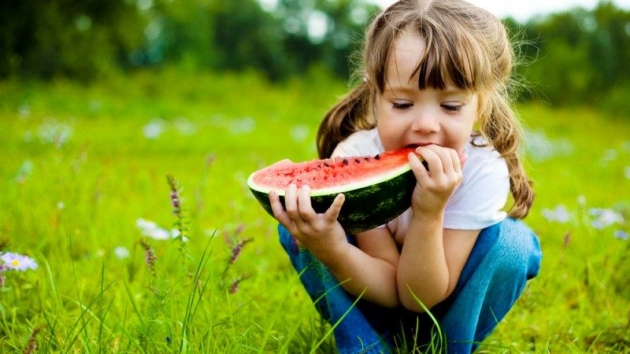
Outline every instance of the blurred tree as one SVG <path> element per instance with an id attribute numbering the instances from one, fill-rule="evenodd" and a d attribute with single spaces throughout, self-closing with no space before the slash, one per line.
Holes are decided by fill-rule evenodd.
<path id="1" fill-rule="evenodd" d="M 253 69 L 265 72 L 273 79 L 289 76 L 290 72 L 290 55 L 282 48 L 280 26 L 279 21 L 263 10 L 258 2 L 254 0 L 241 0 L 237 1 L 219 1 L 214 13 L 215 22 L 212 29 L 215 35 L 215 48 L 217 49 L 218 67 L 224 69 L 234 70 Z"/>
<path id="2" fill-rule="evenodd" d="M 526 37 L 531 43 L 525 50 L 527 56 L 536 60 L 526 69 L 525 77 L 536 85 L 537 89 L 554 104 L 591 104 L 606 106 L 608 92 L 614 88 L 617 92 L 625 91 L 630 95 L 630 68 L 628 64 L 630 57 L 630 13 L 617 8 L 609 1 L 602 1 L 592 12 L 581 8 L 576 8 L 569 11 L 531 20 L 524 25 Z"/>
<path id="3" fill-rule="evenodd" d="M 284 33 L 284 45 L 293 57 L 293 66 L 298 73 L 302 73 L 316 63 L 322 64 L 340 77 L 348 78 L 352 69 L 352 55 L 360 47 L 365 29 L 370 19 L 380 10 L 377 6 L 366 3 L 360 0 L 311 0 L 307 1 L 295 0 L 279 0 L 277 8 L 273 13 L 283 21 Z"/>
<path id="4" fill-rule="evenodd" d="M 304 73 L 313 66 L 322 66 L 342 77 L 348 77 L 350 70 L 349 57 L 359 43 L 368 20 L 379 9 L 374 5 L 368 5 L 360 0 L 312 0 L 308 1 L 280 0 L 264 9 L 258 0 L 229 1 L 225 0 L 188 0 L 185 7 L 181 2 L 162 1 L 152 8 L 147 32 L 154 35 L 148 36 L 146 46 L 132 55 L 137 65 L 150 65 L 162 63 L 183 63 L 196 69 L 233 70 L 255 70 L 263 72 L 273 81 Z"/>
<path id="5" fill-rule="evenodd" d="M 64 76 L 86 80 L 117 67 L 126 61 L 126 55 L 129 50 L 143 42 L 144 19 L 141 15 L 136 2 L 125 0 L 64 0 L 48 1 L 26 0 L 2 0 L 0 4 L 0 69 L 0 78 L 5 78 L 13 75 L 46 78 Z"/>
<path id="6" fill-rule="evenodd" d="M 0 5 L 0 79 L 15 76 L 47 79 L 60 76 L 87 81 L 114 70 L 165 65 L 176 65 L 192 72 L 199 70 L 232 71 L 253 70 L 265 73 L 273 81 L 302 75 L 315 67 L 322 68 L 344 79 L 348 78 L 353 68 L 353 55 L 361 45 L 366 24 L 380 9 L 364 0 L 19 0 L 1 0 Z M 510 18 L 503 20 L 513 36 L 522 40 L 519 49 L 525 62 L 516 72 L 533 85 L 534 98 L 541 97 L 555 104 L 594 104 L 613 107 L 626 107 L 630 89 L 630 13 L 618 8 L 610 1 L 604 0 L 592 11 L 580 8 L 533 19 L 522 24 Z M 533 98 L 522 95 L 522 101 Z"/>
<path id="7" fill-rule="evenodd" d="M 603 2 L 593 11 L 591 22 L 593 26 L 588 33 L 590 33 L 590 38 L 588 51 L 590 63 L 594 65 L 598 73 L 598 86 L 594 89 L 606 90 L 617 84 L 630 84 L 630 13 L 622 10 L 615 7 L 612 2 Z"/>
<path id="8" fill-rule="evenodd" d="M 272 78 L 279 78 L 286 72 L 285 54 L 279 39 L 279 22 L 268 13 L 262 10 L 259 3 L 254 0 L 229 1 L 223 0 L 189 0 L 185 2 L 177 1 L 163 1 L 154 7 L 150 17 L 149 27 L 155 27 L 154 36 L 147 38 L 146 47 L 137 52 L 137 64 L 178 63 L 195 70 L 205 69 L 238 71 L 251 69 L 267 73 Z"/>

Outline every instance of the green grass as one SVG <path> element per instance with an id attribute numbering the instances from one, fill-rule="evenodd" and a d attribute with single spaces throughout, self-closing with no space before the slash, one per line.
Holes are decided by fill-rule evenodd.
<path id="1" fill-rule="evenodd" d="M 40 264 L 38 270 L 5 272 L 6 284 L 0 290 L 0 352 L 22 352 L 32 338 L 41 352 L 288 352 L 333 351 L 330 327 L 321 322 L 276 239 L 275 224 L 252 197 L 244 182 L 251 171 L 284 158 L 303 160 L 315 157 L 314 138 L 320 117 L 347 87 L 314 72 L 301 80 L 274 87 L 254 74 L 186 75 L 168 70 L 160 73 L 147 72 L 86 86 L 60 81 L 49 83 L 0 82 L 0 238 L 2 250 L 30 255 Z M 544 253 L 541 275 L 529 284 L 523 296 L 481 349 L 490 352 L 630 352 L 630 286 L 628 282 L 630 242 L 615 238 L 615 231 L 629 232 L 630 204 L 630 116 L 606 117 L 585 109 L 555 109 L 542 105 L 527 105 L 519 109 L 531 136 L 527 166 L 539 195 L 527 222 L 539 235 Z M 135 222 L 141 217 L 169 230 L 178 224 L 169 196 L 168 173 L 179 181 L 189 241 L 145 239 Z M 626 221 L 600 229 L 594 228 L 588 211 L 595 208 L 616 210 Z M 563 205 L 573 218 L 564 223 L 549 221 L 542 212 Z M 154 274 L 144 262 L 147 248 L 156 255 Z M 237 242 L 244 242 L 239 258 L 229 263 Z M 115 254 L 117 246 L 127 248 L 129 256 L 120 260 Z M 154 139 L 146 138 L 145 130 L 151 128 L 162 133 Z"/>

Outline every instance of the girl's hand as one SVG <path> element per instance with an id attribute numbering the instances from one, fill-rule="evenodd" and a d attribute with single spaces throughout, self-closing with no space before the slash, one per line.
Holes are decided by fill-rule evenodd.
<path id="1" fill-rule="evenodd" d="M 323 252 L 328 252 L 336 246 L 348 243 L 345 232 L 337 220 L 345 198 L 343 194 L 337 195 L 329 209 L 324 213 L 319 214 L 315 212 L 311 204 L 310 193 L 310 187 L 304 186 L 299 189 L 292 183 L 285 191 L 285 210 L 282 205 L 277 194 L 272 192 L 270 196 L 271 207 L 275 218 L 294 236 L 300 245 L 305 247 L 317 256 Z"/>
<path id="2" fill-rule="evenodd" d="M 417 155 L 413 153 L 409 155 L 409 162 L 417 180 L 412 200 L 412 207 L 415 215 L 432 214 L 443 212 L 447 203 L 453 192 L 462 180 L 462 167 L 467 157 L 465 154 L 458 154 L 456 150 L 435 145 L 428 145 L 416 149 L 416 153 L 422 157 L 428 166 L 428 170 L 425 168 Z"/>

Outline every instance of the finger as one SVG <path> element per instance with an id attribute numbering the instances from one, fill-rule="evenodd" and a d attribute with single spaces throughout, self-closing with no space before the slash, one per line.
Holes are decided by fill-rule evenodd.
<path id="1" fill-rule="evenodd" d="M 284 208 L 281 201 L 279 195 L 273 191 L 269 193 L 269 198 L 274 218 L 281 224 L 288 229 L 291 234 L 294 229 L 294 224 L 289 217 Z"/>
<path id="2" fill-rule="evenodd" d="M 285 210 L 283 205 L 278 194 L 274 191 L 269 192 L 269 198 L 270 204 L 274 217 L 278 217 L 277 216 L 285 213 Z"/>
<path id="3" fill-rule="evenodd" d="M 464 165 L 468 158 L 468 154 L 466 152 L 462 152 L 458 154 L 459 160 L 462 167 L 462 169 Z"/>
<path id="4" fill-rule="evenodd" d="M 453 171 L 458 174 L 461 174 L 461 170 L 462 166 L 459 155 L 457 151 L 452 149 L 448 149 L 449 157 Z"/>
<path id="5" fill-rule="evenodd" d="M 334 221 L 338 219 L 340 212 L 344 202 L 345 202 L 345 195 L 343 194 L 338 194 L 334 199 L 332 204 L 324 214 L 325 219 L 329 221 Z"/>
<path id="6" fill-rule="evenodd" d="M 302 187 L 297 191 L 297 198 L 298 208 L 300 216 L 303 220 L 310 220 L 316 213 L 312 207 L 310 195 L 310 186 L 306 185 Z"/>
<path id="7" fill-rule="evenodd" d="M 299 212 L 297 198 L 297 188 L 295 184 L 290 184 L 285 191 L 285 208 L 287 213 L 290 218 L 294 221 L 299 218 Z"/>
<path id="8" fill-rule="evenodd" d="M 418 181 L 428 178 L 429 176 L 428 164 L 427 161 L 420 157 L 415 153 L 411 153 L 407 156 L 412 170 L 415 176 Z"/>
<path id="9" fill-rule="evenodd" d="M 438 157 L 440 161 L 442 167 L 441 171 L 445 174 L 450 174 L 455 169 L 453 159 L 453 153 L 455 153 L 456 160 L 458 164 L 459 159 L 456 155 L 455 151 L 453 149 L 437 146 L 433 145 L 435 146 L 431 146 L 432 151 L 434 151 Z"/>
<path id="10" fill-rule="evenodd" d="M 429 176 L 444 170 L 443 169 L 442 162 L 440 157 L 438 153 L 442 147 L 435 145 L 427 145 L 429 146 L 419 147 L 416 151 L 426 162 L 428 166 Z"/>

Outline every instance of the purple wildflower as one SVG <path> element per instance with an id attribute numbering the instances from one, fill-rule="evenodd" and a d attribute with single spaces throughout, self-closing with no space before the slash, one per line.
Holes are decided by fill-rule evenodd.
<path id="1" fill-rule="evenodd" d="M 179 210 L 181 207 L 181 203 L 179 195 L 177 191 L 172 191 L 170 194 L 171 201 L 172 205 L 175 210 Z"/>
<path id="2" fill-rule="evenodd" d="M 169 174 L 167 177 L 167 181 L 169 185 L 171 191 L 170 196 L 171 203 L 173 207 L 173 213 L 179 217 L 181 217 L 182 209 L 181 207 L 182 203 L 182 199 L 180 194 L 178 181 L 173 176 Z"/>
<path id="3" fill-rule="evenodd" d="M 243 240 L 238 241 L 234 247 L 232 249 L 231 255 L 229 260 L 229 264 L 234 264 L 240 255 L 243 248 L 245 244 L 252 242 L 252 239 L 241 239 Z"/>
<path id="4" fill-rule="evenodd" d="M 30 336 L 26 345 L 23 351 L 24 354 L 28 354 L 35 353 L 37 349 L 37 337 L 42 328 L 43 327 L 37 327 L 39 328 L 35 328 Z"/>
<path id="5" fill-rule="evenodd" d="M 180 239 L 180 251 L 184 252 L 185 248 L 185 243 L 187 240 L 187 236 L 188 232 L 183 208 L 182 207 L 183 200 L 181 196 L 181 190 L 178 182 L 172 174 L 167 174 L 167 179 L 170 189 L 170 197 L 171 203 L 173 207 L 173 213 L 177 218 L 175 225 L 178 232 L 176 238 Z"/>
<path id="6" fill-rule="evenodd" d="M 4 286 L 6 282 L 6 278 L 3 274 L 3 272 L 7 269 L 4 265 L 0 264 L 0 288 L 4 287 Z"/>
<path id="7" fill-rule="evenodd" d="M 563 246 L 565 249 L 568 246 L 571 240 L 571 233 L 569 232 L 567 232 L 564 237 Z"/>
<path id="8" fill-rule="evenodd" d="M 150 245 L 146 242 L 143 240 L 141 240 L 140 243 L 145 250 L 145 262 L 150 272 L 155 276 L 155 264 L 157 260 L 157 256 L 156 256 L 154 251 Z"/>
<path id="9" fill-rule="evenodd" d="M 239 290 L 239 286 L 241 282 L 247 278 L 246 276 L 241 276 L 233 281 L 230 286 L 228 290 L 228 291 L 230 294 L 234 294 Z"/>

